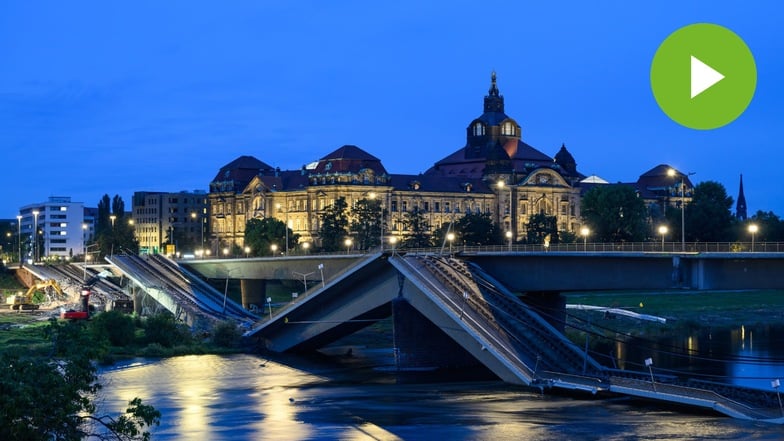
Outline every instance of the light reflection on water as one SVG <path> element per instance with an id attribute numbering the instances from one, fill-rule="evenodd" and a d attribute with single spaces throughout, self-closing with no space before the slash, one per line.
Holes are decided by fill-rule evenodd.
<path id="1" fill-rule="evenodd" d="M 154 439 L 240 440 L 296 440 L 303 439 L 378 440 L 412 439 L 477 440 L 551 440 L 555 439 L 596 440 L 658 439 L 678 440 L 709 439 L 745 439 L 772 440 L 781 438 L 782 427 L 741 421 L 711 415 L 682 413 L 620 399 L 598 400 L 543 395 L 495 381 L 452 383 L 398 383 L 387 374 L 358 367 L 286 360 L 286 365 L 250 355 L 217 356 L 201 355 L 142 361 L 142 365 L 120 366 L 102 373 L 103 388 L 100 411 L 120 412 L 135 395 L 159 409 L 163 413 L 162 425 L 154 430 Z"/>

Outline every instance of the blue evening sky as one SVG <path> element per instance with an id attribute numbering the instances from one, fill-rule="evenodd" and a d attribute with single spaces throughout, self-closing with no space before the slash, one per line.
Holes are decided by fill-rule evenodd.
<path id="1" fill-rule="evenodd" d="M 241 155 L 252 155 L 281 169 L 296 169 L 346 144 L 355 144 L 381 159 L 390 173 L 419 173 L 465 144 L 465 126 L 481 113 L 491 71 L 496 70 L 507 113 L 521 124 L 525 141 L 552 157 L 564 142 L 584 174 L 627 183 L 661 162 L 695 174 L 694 181 L 716 180 L 735 198 L 742 172 L 750 214 L 762 208 L 784 216 L 784 186 L 779 182 L 784 161 L 781 144 L 784 62 L 784 6 L 778 1 L 721 2 L 657 1 L 644 2 L 402 1 L 240 1 L 218 2 L 176 1 L 5 1 L 0 2 L 0 139 L 3 182 L 0 217 L 13 218 L 21 205 L 43 201 L 50 196 L 68 196 L 94 207 L 104 193 L 122 195 L 129 210 L 133 191 L 205 190 L 220 167 Z M 710 22 L 729 27 L 746 41 L 756 58 L 758 77 L 756 95 L 745 113 L 731 125 L 712 131 L 697 131 L 678 126 L 659 110 L 648 86 L 650 62 L 660 42 L 678 27 L 697 22 Z"/>

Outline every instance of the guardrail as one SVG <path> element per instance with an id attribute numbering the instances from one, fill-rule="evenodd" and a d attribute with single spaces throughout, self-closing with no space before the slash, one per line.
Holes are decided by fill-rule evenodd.
<path id="1" fill-rule="evenodd" d="M 755 242 L 752 249 L 752 242 L 686 242 L 684 248 L 681 242 L 635 242 L 613 243 L 592 242 L 580 243 L 563 243 L 546 246 L 542 244 L 523 244 L 479 246 L 455 245 L 451 246 L 451 253 L 500 252 L 585 252 L 589 253 L 606 252 L 612 252 L 687 253 L 706 253 L 710 252 L 723 253 L 784 253 L 784 242 Z M 422 248 L 411 248 L 399 247 L 394 250 L 401 253 L 438 253 L 442 252 L 442 247 Z M 444 254 L 450 253 L 450 248 L 443 248 Z"/>

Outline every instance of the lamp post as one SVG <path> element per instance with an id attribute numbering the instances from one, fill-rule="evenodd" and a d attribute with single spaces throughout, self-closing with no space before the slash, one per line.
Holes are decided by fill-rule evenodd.
<path id="1" fill-rule="evenodd" d="M 223 248 L 223 252 L 224 258 L 227 258 L 229 254 L 230 251 L 228 247 L 224 247 L 226 248 Z"/>
<path id="2" fill-rule="evenodd" d="M 91 256 L 89 254 L 85 254 L 84 264 L 83 271 L 83 282 L 87 283 L 86 282 L 86 271 L 88 262 L 91 260 Z"/>
<path id="3" fill-rule="evenodd" d="M 302 249 L 303 249 L 305 254 L 308 254 L 310 246 L 310 244 L 309 242 L 305 242 L 303 243 L 302 244 Z"/>
<path id="4" fill-rule="evenodd" d="M 673 177 L 677 174 L 681 175 L 680 176 L 680 183 L 681 213 L 681 251 L 685 253 L 685 197 L 684 192 L 685 174 L 677 172 L 675 169 L 670 168 L 667 172 L 668 177 Z M 688 176 L 691 176 L 695 174 L 695 172 L 688 172 Z"/>
<path id="5" fill-rule="evenodd" d="M 33 262 L 38 261 L 38 248 L 37 244 L 38 240 L 37 235 L 38 235 L 37 226 L 37 219 L 40 212 L 37 210 L 33 210 L 32 213 L 34 217 L 34 225 L 33 234 L 31 235 L 33 242 Z"/>
<path id="6" fill-rule="evenodd" d="M 446 238 L 449 244 L 449 253 L 451 256 L 452 252 L 452 244 L 455 239 L 455 237 L 454 233 L 451 233 L 451 232 L 447 234 Z"/>
<path id="7" fill-rule="evenodd" d="M 658 227 L 658 231 L 662 238 L 662 243 L 661 247 L 662 253 L 664 250 L 664 243 L 665 237 L 668 232 L 668 228 L 666 225 L 662 225 Z"/>
<path id="8" fill-rule="evenodd" d="M 344 243 L 347 249 L 347 254 L 349 254 L 352 246 L 353 245 L 353 241 L 349 238 L 347 238 Z"/>
<path id="9" fill-rule="evenodd" d="M 580 228 L 580 233 L 584 240 L 584 251 L 587 251 L 587 238 L 590 233 L 590 229 L 586 226 L 584 226 Z"/>
<path id="10" fill-rule="evenodd" d="M 497 186 L 499 190 L 499 227 L 504 223 L 504 218 L 507 213 L 506 212 L 507 205 L 503 199 L 503 191 L 506 187 L 506 183 L 502 180 L 497 181 Z M 511 214 L 511 195 L 512 189 L 510 186 L 509 190 L 510 194 L 510 205 L 509 214 Z"/>
<path id="11" fill-rule="evenodd" d="M 204 249 L 204 226 L 203 217 L 199 215 L 198 216 L 196 212 L 191 212 L 191 218 L 195 221 L 198 217 L 200 225 L 201 237 L 201 248 Z"/>
<path id="12" fill-rule="evenodd" d="M 755 236 L 758 231 L 759 231 L 759 227 L 755 224 L 750 224 L 748 227 L 748 231 L 751 235 L 752 239 L 751 246 L 751 252 L 754 252 L 755 244 Z"/>
<path id="13" fill-rule="evenodd" d="M 274 256 L 275 258 L 276 253 L 278 249 L 278 245 L 276 244 L 272 244 L 270 247 L 271 253 L 273 258 Z"/>
<path id="14" fill-rule="evenodd" d="M 507 239 L 508 245 L 508 249 L 511 253 L 512 243 L 512 238 L 513 234 L 512 231 L 508 231 L 510 230 L 506 231 L 505 235 Z"/>
<path id="15" fill-rule="evenodd" d="M 287 209 L 283 211 L 283 208 L 282 204 L 278 203 L 277 206 L 278 210 L 284 212 L 285 216 L 285 255 L 288 255 L 289 240 L 288 237 L 289 237 L 288 232 L 289 227 L 288 224 L 288 214 Z"/>
<path id="16" fill-rule="evenodd" d="M 246 259 L 247 258 L 249 257 L 249 253 L 251 252 L 251 248 L 249 246 L 245 246 L 244 249 Z"/>
<path id="17" fill-rule="evenodd" d="M 17 239 L 18 243 L 18 247 L 19 263 L 21 269 L 22 261 L 22 257 L 21 236 L 21 222 L 22 216 L 17 214 L 16 219 L 17 217 L 18 229 L 18 237 Z"/>
<path id="18" fill-rule="evenodd" d="M 110 250 L 110 256 L 113 256 L 113 250 L 115 239 L 115 231 L 114 229 L 115 225 L 115 221 L 117 217 L 116 215 L 112 214 L 110 217 L 112 229 L 112 240 Z"/>

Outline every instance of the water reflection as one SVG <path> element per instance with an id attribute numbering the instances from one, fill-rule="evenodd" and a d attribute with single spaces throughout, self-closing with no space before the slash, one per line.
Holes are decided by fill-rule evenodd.
<path id="1" fill-rule="evenodd" d="M 596 343 L 595 352 L 601 354 L 611 353 L 617 366 L 622 369 L 644 370 L 643 360 L 649 357 L 653 359 L 655 368 L 659 373 L 692 376 L 711 381 L 724 382 L 741 386 L 770 390 L 772 379 L 784 379 L 784 339 L 781 338 L 784 328 L 780 326 L 763 326 L 753 327 L 742 325 L 736 328 L 698 331 L 684 337 L 646 338 L 634 338 L 623 341 Z"/>
<path id="2" fill-rule="evenodd" d="M 347 364 L 322 363 L 306 359 L 286 359 L 285 363 L 268 361 L 249 355 L 230 356 L 194 356 L 157 360 L 144 360 L 142 365 L 120 367 L 102 372 L 104 387 L 101 410 L 115 412 L 124 408 L 131 397 L 139 396 L 163 412 L 163 424 L 154 431 L 154 439 L 236 440 L 241 439 L 264 440 L 330 439 L 351 440 L 437 439 L 462 440 L 488 439 L 503 440 L 601 439 L 606 440 L 639 439 L 779 439 L 780 427 L 746 422 L 706 414 L 686 414 L 623 399 L 596 400 L 544 395 L 496 381 L 399 383 L 394 376 L 357 363 Z"/>

